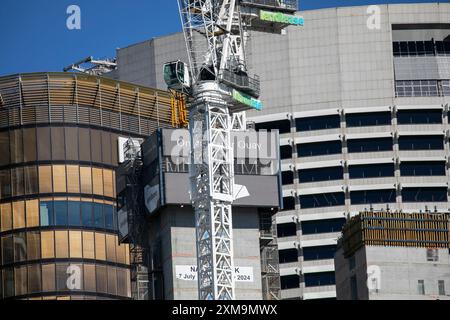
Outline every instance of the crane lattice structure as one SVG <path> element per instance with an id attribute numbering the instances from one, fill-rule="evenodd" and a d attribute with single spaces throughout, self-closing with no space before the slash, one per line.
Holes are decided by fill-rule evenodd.
<path id="1" fill-rule="evenodd" d="M 258 77 L 249 77 L 245 51 L 246 43 L 252 30 L 279 33 L 286 27 L 293 24 L 302 25 L 303 18 L 293 15 L 298 7 L 298 0 L 177 0 L 188 53 L 188 66 L 179 61 L 166 64 L 164 68 L 165 78 L 168 88 L 186 93 L 189 98 L 189 124 L 191 135 L 191 201 L 195 211 L 199 294 L 199 300 L 235 300 L 232 213 L 232 204 L 234 200 L 234 158 L 231 134 L 233 130 L 246 130 L 245 115 L 238 114 L 253 109 L 261 110 L 262 105 L 259 100 L 260 86 Z"/>

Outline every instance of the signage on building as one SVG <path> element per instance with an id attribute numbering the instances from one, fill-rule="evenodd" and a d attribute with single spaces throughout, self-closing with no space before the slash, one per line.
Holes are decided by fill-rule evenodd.
<path id="1" fill-rule="evenodd" d="M 272 12 L 260 10 L 260 19 L 264 21 L 267 21 L 281 23 L 299 26 L 303 26 L 304 24 L 304 18 L 300 16 L 292 15 L 285 14 L 280 12 Z"/>
<path id="2" fill-rule="evenodd" d="M 257 110 L 262 110 L 262 103 L 261 101 L 250 96 L 237 90 L 233 89 L 233 93 L 232 95 L 233 99 L 237 101 L 238 102 L 251 107 Z"/>
<path id="3" fill-rule="evenodd" d="M 184 265 L 176 266 L 176 279 L 186 281 L 197 281 L 197 266 Z M 235 282 L 254 282 L 254 276 L 253 267 L 235 267 Z"/>

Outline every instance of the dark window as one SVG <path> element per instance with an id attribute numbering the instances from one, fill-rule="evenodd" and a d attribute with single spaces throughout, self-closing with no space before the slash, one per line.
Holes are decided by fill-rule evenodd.
<path id="1" fill-rule="evenodd" d="M 340 128 L 340 115 L 332 115 L 330 116 L 326 116 L 306 118 L 300 118 L 296 119 L 296 129 L 301 132 L 304 131 L 320 130 L 327 129 Z"/>
<path id="2" fill-rule="evenodd" d="M 310 287 L 323 286 L 334 285 L 335 283 L 335 276 L 334 272 L 324 272 L 320 273 L 317 273 L 305 274 L 305 287 Z"/>
<path id="3" fill-rule="evenodd" d="M 300 280 L 298 275 L 290 275 L 286 276 L 282 276 L 280 277 L 281 283 L 281 289 L 283 290 L 290 289 L 299 288 L 300 284 L 299 280 Z"/>
<path id="4" fill-rule="evenodd" d="M 444 150 L 444 140 L 442 136 L 403 136 L 399 138 L 399 149 L 402 150 Z"/>
<path id="5" fill-rule="evenodd" d="M 347 127 L 353 127 L 372 126 L 391 125 L 391 112 L 377 112 L 375 113 L 367 113 L 347 114 L 346 119 Z"/>
<path id="6" fill-rule="evenodd" d="M 342 150 L 342 146 L 341 141 L 325 141 L 327 142 L 322 142 L 302 144 L 297 145 L 298 151 L 298 157 L 302 157 L 318 156 L 323 155 L 340 154 Z"/>
<path id="7" fill-rule="evenodd" d="M 400 43 L 398 42 L 393 42 L 393 52 L 394 56 L 400 56 Z"/>
<path id="8" fill-rule="evenodd" d="M 446 176 L 446 171 L 445 162 L 402 162 L 400 166 L 401 175 L 404 176 Z"/>
<path id="9" fill-rule="evenodd" d="M 447 188 L 404 188 L 402 191 L 403 202 L 447 202 Z"/>
<path id="10" fill-rule="evenodd" d="M 345 195 L 341 191 L 336 193 L 326 193 L 322 194 L 306 195 L 300 196 L 300 200 L 301 208 L 303 209 L 323 207 L 327 207 L 343 205 L 345 204 Z"/>
<path id="11" fill-rule="evenodd" d="M 51 139 L 52 155 L 52 159 L 55 160 L 65 160 L 65 147 L 64 132 L 64 128 L 60 127 L 54 127 L 52 128 L 51 129 Z"/>
<path id="12" fill-rule="evenodd" d="M 389 151 L 393 150 L 393 145 L 392 138 L 375 138 L 371 139 L 364 139 L 348 140 L 348 153 L 368 152 Z"/>
<path id="13" fill-rule="evenodd" d="M 342 231 L 341 230 L 346 221 L 345 217 L 340 219 L 330 219 L 311 221 L 305 221 L 301 223 L 302 234 L 305 235 L 324 233 L 338 232 Z"/>
<path id="14" fill-rule="evenodd" d="M 325 168 L 320 168 L 300 170 L 298 171 L 300 183 L 304 183 L 320 181 L 324 181 L 339 180 L 343 179 L 343 167 L 327 167 Z"/>
<path id="15" fill-rule="evenodd" d="M 67 202 L 65 201 L 55 201 L 54 204 L 55 221 L 55 225 L 60 226 L 67 226 L 68 224 L 67 204 Z"/>
<path id="16" fill-rule="evenodd" d="M 278 121 L 260 123 L 256 123 L 255 127 L 257 131 L 261 130 L 265 130 L 278 129 L 280 134 L 289 133 L 291 132 L 291 124 L 289 120 L 282 120 Z"/>
<path id="17" fill-rule="evenodd" d="M 93 207 L 94 221 L 94 226 L 97 228 L 104 228 L 105 224 L 103 212 L 103 205 L 98 203 L 94 203 Z"/>
<path id="18" fill-rule="evenodd" d="M 81 226 L 80 215 L 80 204 L 79 202 L 69 201 L 68 204 L 68 216 L 69 226 Z"/>
<path id="19" fill-rule="evenodd" d="M 351 203 L 355 205 L 360 204 L 365 204 L 388 203 L 396 203 L 396 190 L 366 190 L 364 191 L 357 191 L 351 192 Z"/>
<path id="20" fill-rule="evenodd" d="M 114 216 L 114 212 L 113 208 L 115 207 L 108 205 L 104 205 L 103 207 L 105 218 L 105 225 L 106 229 L 113 230 L 115 230 Z"/>
<path id="21" fill-rule="evenodd" d="M 288 249 L 284 250 L 280 250 L 279 253 L 279 262 L 282 263 L 288 263 L 297 262 L 298 260 L 298 250 L 296 249 Z"/>
<path id="22" fill-rule="evenodd" d="M 284 197 L 283 200 L 283 210 L 294 210 L 295 208 L 295 198 L 293 197 Z"/>
<path id="23" fill-rule="evenodd" d="M 349 171 L 350 179 L 374 178 L 381 177 L 395 177 L 395 168 L 393 163 L 391 164 L 384 164 L 362 165 L 349 166 Z"/>
<path id="24" fill-rule="evenodd" d="M 284 185 L 288 185 L 293 184 L 294 180 L 294 173 L 291 171 L 285 171 L 287 172 L 282 172 L 282 184 Z"/>
<path id="25" fill-rule="evenodd" d="M 82 222 L 83 226 L 87 227 L 91 227 L 93 226 L 92 213 L 92 203 L 83 202 L 82 204 L 81 202 L 81 212 Z"/>
<path id="26" fill-rule="evenodd" d="M 282 224 L 278 224 L 277 227 L 277 236 L 280 238 L 287 237 L 296 236 L 297 232 L 297 227 L 296 223 L 286 223 Z"/>
<path id="27" fill-rule="evenodd" d="M 330 259 L 334 259 L 334 257 L 336 250 L 336 246 L 334 245 L 328 245 L 330 246 L 325 246 L 309 247 L 303 248 L 303 257 L 304 261 L 323 260 Z"/>
<path id="28" fill-rule="evenodd" d="M 397 116 L 398 124 L 442 124 L 442 110 L 399 110 Z"/>
<path id="29" fill-rule="evenodd" d="M 285 146 L 281 146 L 280 149 L 280 157 L 282 160 L 287 159 L 291 159 L 292 157 L 292 146 L 287 145 Z"/>

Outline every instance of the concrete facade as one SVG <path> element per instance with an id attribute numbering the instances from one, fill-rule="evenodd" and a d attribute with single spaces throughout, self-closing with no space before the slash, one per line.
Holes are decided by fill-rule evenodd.
<path id="1" fill-rule="evenodd" d="M 293 178 L 283 184 L 283 197 L 295 205 L 290 205 L 277 215 L 277 223 L 282 227 L 290 225 L 297 231 L 279 239 L 280 252 L 298 249 L 298 259 L 290 259 L 280 265 L 281 278 L 299 283 L 295 286 L 287 285 L 281 296 L 287 299 L 316 299 L 337 297 L 333 280 L 316 286 L 312 280 L 324 275 L 328 277 L 334 270 L 333 257 L 328 255 L 325 259 L 319 253 L 307 261 L 304 254 L 316 250 L 327 250 L 335 245 L 340 230 L 329 226 L 372 206 L 376 209 L 387 208 L 409 211 L 424 210 L 427 205 L 430 209 L 447 210 L 450 206 L 448 197 L 435 200 L 406 200 L 403 189 L 434 188 L 446 189 L 450 180 L 448 161 L 450 155 L 447 133 L 450 128 L 448 122 L 449 94 L 407 97 L 400 96 L 396 89 L 397 81 L 429 80 L 431 76 L 436 77 L 445 92 L 450 56 L 394 57 L 393 42 L 408 41 L 449 40 L 450 3 L 420 4 L 379 5 L 380 15 L 380 28 L 368 28 L 370 16 L 367 6 L 334 8 L 301 12 L 305 20 L 305 27 L 289 27 L 285 35 L 272 35 L 253 33 L 248 52 L 251 72 L 260 75 L 264 111 L 248 113 L 249 119 L 266 128 L 280 129 L 280 125 L 289 128 L 280 133 L 280 143 L 288 155 L 282 161 L 282 171 Z M 161 70 L 164 62 L 180 59 L 186 61 L 185 45 L 182 34 L 175 34 L 118 50 L 119 78 L 165 89 Z M 431 161 L 445 163 L 444 174 L 406 176 L 401 173 L 401 163 Z M 437 150 L 403 150 L 401 137 L 423 137 L 432 135 L 445 143 Z M 350 168 L 364 165 L 393 165 L 395 171 L 388 176 L 355 178 L 350 175 Z M 399 119 L 402 113 L 418 111 L 441 112 L 442 123 L 402 123 Z M 365 139 L 391 139 L 389 150 L 351 152 L 348 141 L 361 141 Z M 317 169 L 340 167 L 343 171 L 340 178 L 304 182 L 299 179 L 302 174 Z M 301 130 L 296 123 L 300 118 L 311 122 L 318 117 L 337 117 L 338 125 L 319 129 Z M 389 114 L 389 121 L 383 124 L 351 126 L 349 119 L 353 115 L 376 116 L 381 113 Z M 318 143 L 338 144 L 339 152 L 310 156 L 300 155 L 305 148 Z M 307 208 L 301 206 L 302 197 L 312 201 L 324 197 L 331 205 L 313 205 Z M 371 200 L 369 196 L 379 190 L 386 190 L 387 199 Z M 328 224 L 325 230 L 305 233 L 306 225 L 314 227 L 322 223 Z M 339 196 L 339 200 L 328 200 L 327 196 Z M 354 201 L 354 197 L 363 195 L 363 201 Z"/>
<path id="2" fill-rule="evenodd" d="M 357 251 L 350 259 L 345 259 L 341 248 L 336 252 L 336 283 L 338 300 L 450 300 L 449 290 L 450 282 L 450 258 L 448 249 L 436 249 L 436 261 L 428 261 L 427 256 L 428 248 L 365 246 Z M 439 280 L 444 283 L 439 290 Z M 354 277 L 356 285 L 352 285 L 352 277 Z M 371 282 L 376 280 L 376 285 L 371 286 Z M 418 283 L 423 280 L 423 287 Z M 376 274 L 371 273 L 376 269 Z M 366 285 L 369 281 L 370 288 Z M 349 263 L 352 258 L 354 262 Z"/>

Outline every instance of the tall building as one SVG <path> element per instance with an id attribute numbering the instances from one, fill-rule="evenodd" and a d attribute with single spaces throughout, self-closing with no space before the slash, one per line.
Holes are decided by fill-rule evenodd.
<path id="1" fill-rule="evenodd" d="M 0 78 L 0 299 L 127 299 L 131 297 L 129 245 L 119 245 L 118 238 L 116 204 L 115 171 L 119 163 L 119 137 L 143 138 L 150 135 L 158 127 L 171 127 L 170 95 L 166 92 L 94 76 L 57 73 L 41 73 L 12 75 Z"/>
<path id="2" fill-rule="evenodd" d="M 141 155 L 124 162 L 117 170 L 117 188 L 119 208 L 119 221 L 128 221 L 128 226 L 120 230 L 122 237 L 140 245 L 140 260 L 141 278 L 139 299 L 198 300 L 197 257 L 195 215 L 191 205 L 189 168 L 190 156 L 190 138 L 189 131 L 185 129 L 162 129 L 153 134 L 140 147 Z M 278 210 L 281 200 L 281 177 L 279 167 L 278 132 L 258 136 L 255 132 L 242 132 L 233 132 L 235 156 L 235 191 L 236 199 L 233 204 L 233 245 L 236 287 L 236 300 L 279 300 L 280 285 L 277 248 L 272 245 L 276 239 L 273 233 L 273 217 Z M 139 274 L 135 282 L 134 286 L 139 286 Z"/>
<path id="3" fill-rule="evenodd" d="M 449 218 L 448 214 L 432 213 L 370 212 L 364 212 L 349 221 L 344 227 L 341 237 L 338 242 L 338 249 L 335 259 L 337 296 L 338 300 L 449 300 L 450 275 L 448 271 L 450 266 Z"/>
<path id="4" fill-rule="evenodd" d="M 428 4 L 403 4 L 334 8 L 299 12 L 305 20 L 304 27 L 290 26 L 285 34 L 272 34 L 253 33 L 247 53 L 252 73 L 259 74 L 264 111 L 248 113 L 249 119 L 255 122 L 257 129 L 279 129 L 282 161 L 284 210 L 277 215 L 282 293 L 283 299 L 335 299 L 336 295 L 333 258 L 339 233 L 347 218 L 367 209 L 385 209 L 410 211 L 431 210 L 446 211 L 450 206 L 448 195 L 449 171 L 449 125 L 448 116 L 450 96 L 450 4 L 432 3 Z M 161 70 L 164 62 L 180 59 L 187 62 L 182 34 L 175 34 L 132 45 L 117 51 L 118 70 L 113 75 L 120 79 L 165 89 Z"/>

